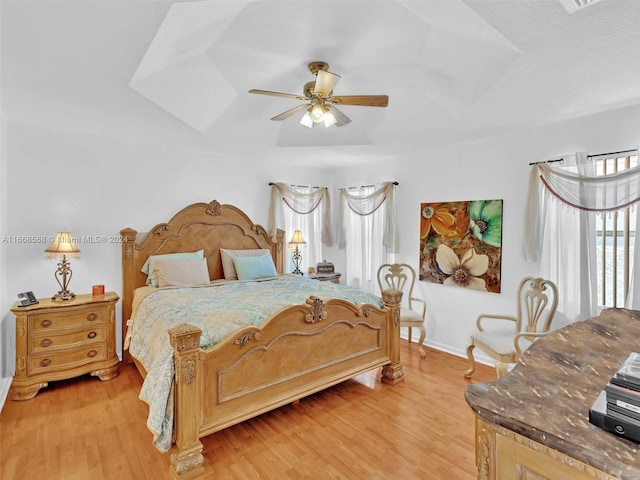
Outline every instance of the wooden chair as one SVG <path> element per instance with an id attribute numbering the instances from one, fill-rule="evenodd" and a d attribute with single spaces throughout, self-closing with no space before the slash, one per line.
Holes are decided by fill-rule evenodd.
<path id="1" fill-rule="evenodd" d="M 378 283 L 380 290 L 395 289 L 403 292 L 403 304 L 400 311 L 400 327 L 408 327 L 408 339 L 411 343 L 412 335 L 412 327 L 420 328 L 419 351 L 420 355 L 423 359 L 426 355 L 423 347 L 423 343 L 426 335 L 426 330 L 424 324 L 426 313 L 426 302 L 423 300 L 414 296 L 413 292 L 416 276 L 414 269 L 409 264 L 399 264 L 384 264 L 379 267 L 377 274 Z"/>
<path id="2" fill-rule="evenodd" d="M 553 282 L 541 278 L 525 277 L 520 283 L 518 290 L 517 307 L 517 316 L 481 314 L 476 321 L 478 332 L 471 334 L 471 341 L 466 350 L 471 367 L 464 374 L 465 378 L 470 378 L 475 370 L 475 361 L 473 355 L 474 348 L 478 347 L 490 356 L 496 360 L 496 369 L 498 378 L 508 372 L 508 364 L 516 363 L 524 350 L 530 346 L 534 341 L 548 333 L 557 308 L 557 287 Z M 485 330 L 482 319 L 500 320 L 502 324 Z"/>

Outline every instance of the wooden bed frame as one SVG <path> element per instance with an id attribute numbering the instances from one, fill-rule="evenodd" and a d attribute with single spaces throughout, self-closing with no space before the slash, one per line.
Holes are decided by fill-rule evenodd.
<path id="1" fill-rule="evenodd" d="M 383 293 L 384 309 L 369 304 L 355 306 L 343 300 L 311 297 L 304 304 L 284 308 L 275 313 L 259 327 L 246 326 L 209 349 L 199 349 L 201 330 L 184 323 L 168 332 L 173 349 L 176 375 L 175 384 L 174 447 L 171 457 L 170 478 L 194 479 L 204 473 L 201 438 L 207 435 L 319 391 L 374 368 L 383 367 L 381 381 L 393 385 L 404 380 L 399 351 L 399 311 L 402 292 L 388 290 Z M 127 321 L 131 315 L 134 289 L 145 285 L 146 277 L 140 270 L 149 255 L 204 249 L 211 279 L 224 278 L 219 252 L 220 248 L 242 249 L 265 248 L 271 251 L 278 272 L 282 274 L 284 262 L 284 232 L 278 231 L 276 242 L 271 240 L 264 228 L 255 224 L 239 209 L 231 205 L 221 205 L 215 200 L 209 203 L 195 203 L 181 210 L 167 223 L 160 223 L 140 239 L 136 230 L 129 228 L 121 230 L 123 279 L 122 305 L 123 339 Z M 124 361 L 134 361 L 143 377 L 147 374 L 138 361 L 123 350 Z"/>

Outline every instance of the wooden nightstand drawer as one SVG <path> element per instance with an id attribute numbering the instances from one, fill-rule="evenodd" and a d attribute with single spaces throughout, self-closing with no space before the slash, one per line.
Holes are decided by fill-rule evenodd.
<path id="1" fill-rule="evenodd" d="M 42 354 L 30 356 L 27 368 L 29 374 L 35 374 L 62 368 L 67 369 L 106 359 L 106 343 L 98 343 L 76 350 L 72 350 L 61 353 Z"/>
<path id="2" fill-rule="evenodd" d="M 46 352 L 60 348 L 71 348 L 85 344 L 89 341 L 106 341 L 107 335 L 106 325 L 102 324 L 98 324 L 91 328 L 69 333 L 53 330 L 49 332 L 38 332 L 37 336 L 35 335 L 29 338 L 29 353 L 39 353 Z"/>
<path id="3" fill-rule="evenodd" d="M 95 308 L 86 308 L 84 309 L 74 310 L 63 312 L 51 311 L 53 312 L 33 314 L 29 316 L 29 331 L 33 334 L 38 334 L 43 330 L 49 331 L 56 330 L 60 328 L 74 328 L 98 324 L 105 324 L 107 320 L 106 317 L 106 310 L 103 308 L 99 309 Z"/>

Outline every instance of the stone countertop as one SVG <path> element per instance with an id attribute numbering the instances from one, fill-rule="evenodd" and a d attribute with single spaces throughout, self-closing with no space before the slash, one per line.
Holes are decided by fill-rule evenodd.
<path id="1" fill-rule="evenodd" d="M 598 316 L 554 331 L 533 344 L 509 374 L 495 381 L 467 386 L 465 392 L 466 400 L 477 415 L 486 420 L 568 455 L 609 474 L 624 479 L 640 479 L 640 444 L 614 435 L 589 423 L 589 410 L 601 391 L 631 352 L 640 352 L 640 311 L 620 309 L 606 309 Z"/>

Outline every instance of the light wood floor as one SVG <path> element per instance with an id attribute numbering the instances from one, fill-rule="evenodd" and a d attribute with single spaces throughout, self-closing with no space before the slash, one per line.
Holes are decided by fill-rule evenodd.
<path id="1" fill-rule="evenodd" d="M 417 349 L 403 341 L 402 352 L 405 382 L 394 387 L 380 384 L 378 371 L 372 372 L 210 436 L 203 439 L 207 480 L 232 479 L 385 479 L 446 479 L 469 480 L 477 478 L 474 457 L 474 416 L 464 399 L 466 360 L 427 348 L 427 358 L 420 359 Z M 135 367 L 130 365 L 114 380 L 106 382 L 87 376 L 51 384 L 31 400 L 22 402 L 7 400 L 0 415 L 0 479 L 92 480 L 167 479 L 169 455 L 159 453 L 151 443 L 151 435 L 146 428 L 147 405 L 137 398 L 142 381 Z M 478 364 L 473 382 L 495 380 L 495 369 Z"/>

